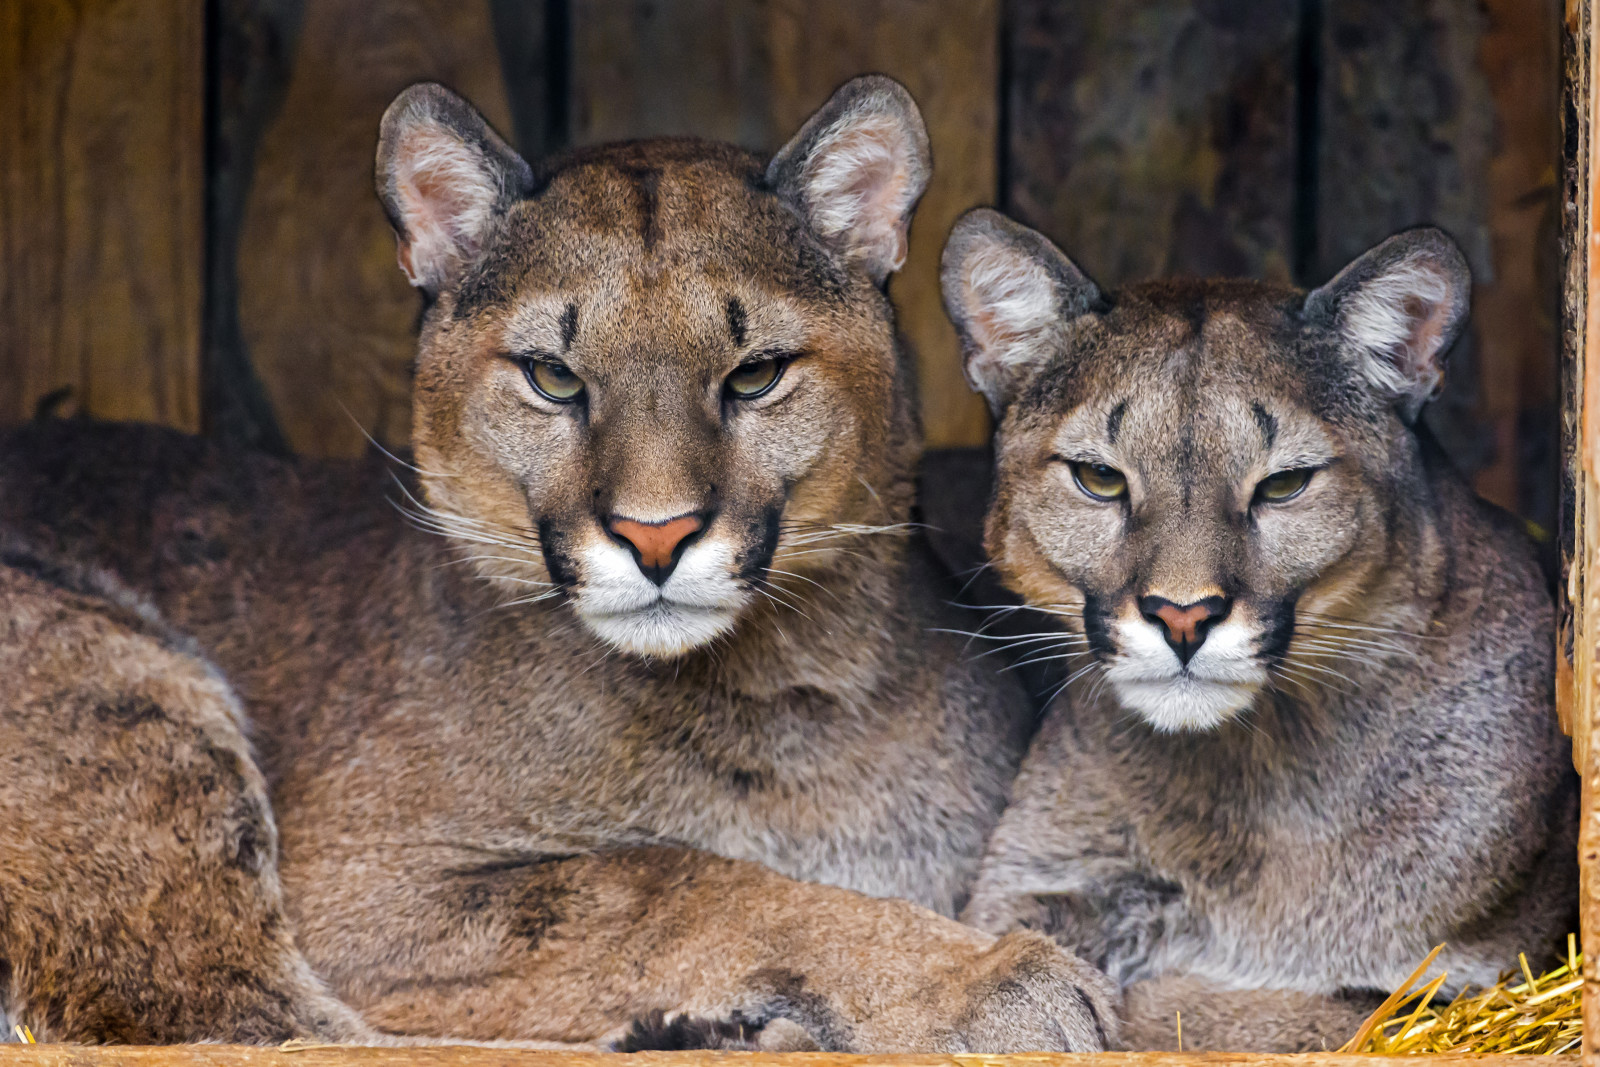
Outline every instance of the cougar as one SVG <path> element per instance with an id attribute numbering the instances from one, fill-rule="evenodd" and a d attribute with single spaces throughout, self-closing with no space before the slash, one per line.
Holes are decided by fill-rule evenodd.
<path id="1" fill-rule="evenodd" d="M 530 167 L 464 101 L 437 85 L 407 89 L 383 117 L 376 188 L 397 233 L 400 268 L 423 294 L 410 470 L 379 459 L 353 466 L 239 454 L 153 428 L 38 422 L 0 439 L 0 519 L 44 553 L 110 572 L 222 673 L 130 652 L 151 680 L 177 669 L 209 678 L 205 708 L 169 693 L 148 712 L 219 722 L 252 810 L 265 812 L 238 731 L 254 736 L 280 846 L 256 830 L 249 900 L 337 998 L 380 1034 L 644 1047 L 698 1040 L 853 1051 L 1095 1049 L 1116 1038 L 1118 993 L 1105 978 L 1038 933 L 987 934 L 955 922 L 1033 727 L 1027 695 L 970 659 L 940 624 L 948 595 L 909 522 L 918 434 L 908 359 L 898 349 L 886 283 L 905 258 L 908 221 L 930 173 L 926 132 L 910 95 L 885 77 L 847 83 L 769 162 L 727 145 L 680 138 L 605 145 Z M 122 846 L 130 826 L 159 828 L 210 783 L 174 768 L 171 746 L 122 741 L 115 718 L 85 736 L 51 711 L 52 694 L 93 682 L 105 655 L 70 647 L 46 661 L 31 704 L 4 703 L 9 749 L 46 762 L 122 744 L 134 774 L 170 783 L 154 799 L 112 804 L 90 784 L 46 796 L 0 781 L 0 810 L 30 812 L 48 803 L 56 824 L 97 827 L 107 868 L 135 861 Z M 102 1039 L 91 1005 L 56 1012 L 50 997 L 131 998 L 125 986 L 59 985 L 17 965 L 0 968 L 13 1017 L 60 1038 Z M 78 915 L 118 923 L 126 897 L 77 888 L 80 900 L 34 900 L 67 889 L 31 881 L 27 863 L 0 873 L 0 912 Z M 249 979 L 298 1007 L 296 969 L 243 940 L 236 968 L 185 977 L 203 989 Z M 193 1031 L 222 1039 L 347 1036 L 299 1007 L 266 1026 Z M 211 892 L 171 897 L 215 938 L 232 938 L 233 920 Z M 0 961 L 21 959 L 36 932 L 1 924 Z M 70 642 L 74 623 L 42 625 L 35 642 Z M 245 724 L 227 727 L 235 695 Z"/>
<path id="2" fill-rule="evenodd" d="M 1392 990 L 1441 942 L 1449 989 L 1490 983 L 1524 951 L 1542 956 L 1571 928 L 1576 904 L 1576 779 L 1553 710 L 1553 609 L 1530 541 L 1518 521 L 1473 495 L 1418 420 L 1466 318 L 1471 281 L 1465 259 L 1445 233 L 1425 227 L 1390 237 L 1312 293 L 1241 280 L 1166 280 L 1104 293 L 1042 235 L 983 209 L 960 220 L 943 255 L 943 296 L 962 337 L 968 381 L 987 398 L 998 423 L 995 487 L 984 542 L 1004 582 L 1052 622 L 1016 639 L 1029 660 L 1059 659 L 1071 669 L 1024 764 L 964 915 L 981 930 L 1041 930 L 1127 987 L 1128 1045 L 1173 1048 L 1181 1010 L 1185 1048 L 1291 1051 L 1343 1044 L 1372 1004 L 1371 992 Z"/>

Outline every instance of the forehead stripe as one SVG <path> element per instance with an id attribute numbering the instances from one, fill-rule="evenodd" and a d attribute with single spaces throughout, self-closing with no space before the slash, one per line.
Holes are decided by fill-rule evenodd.
<path id="1" fill-rule="evenodd" d="M 1108 414 L 1106 426 L 1107 436 L 1110 443 L 1115 445 L 1127 407 L 1128 402 L 1124 400 L 1116 405 Z"/>
<path id="2" fill-rule="evenodd" d="M 562 349 L 564 353 L 570 349 L 576 335 L 578 310 L 575 304 L 569 302 L 563 311 L 560 322 L 562 334 Z"/>
<path id="3" fill-rule="evenodd" d="M 729 298 L 726 309 L 729 330 L 736 347 L 744 347 L 746 340 L 747 316 L 742 304 L 737 298 Z"/>
<path id="4" fill-rule="evenodd" d="M 1253 401 L 1251 405 L 1251 411 L 1262 434 L 1266 447 L 1270 449 L 1274 446 L 1278 429 L 1277 420 L 1264 407 L 1259 401 Z"/>

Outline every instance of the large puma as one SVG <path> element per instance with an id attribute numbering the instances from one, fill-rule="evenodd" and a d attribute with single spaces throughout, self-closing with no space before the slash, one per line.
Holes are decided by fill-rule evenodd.
<path id="1" fill-rule="evenodd" d="M 1114 987 L 1040 934 L 987 935 L 947 919 L 961 907 L 1031 730 L 1028 703 L 937 632 L 945 592 L 907 528 L 918 439 L 912 391 L 883 284 L 905 258 L 907 223 L 929 173 L 926 135 L 912 100 L 895 82 L 871 76 L 845 85 L 769 163 L 732 147 L 686 139 L 606 145 L 530 168 L 463 101 L 438 86 L 416 86 L 398 97 L 382 121 L 376 184 L 398 235 L 401 267 L 427 297 L 416 368 L 413 471 L 395 484 L 383 463 L 349 467 L 230 454 L 158 429 L 41 422 L 0 438 L 0 519 L 46 551 L 102 567 L 148 598 L 222 670 L 249 717 L 278 822 L 284 909 L 311 969 L 383 1033 L 645 1045 L 685 1034 L 627 1030 L 637 1017 L 688 1012 L 730 1032 L 831 1049 L 1098 1049 L 1116 1030 Z M 49 989 L 0 963 L 13 1016 L 61 1038 L 116 1036 L 45 1008 Z M 51 750 L 51 724 L 0 704 L 23 744 Z M 0 913 L 33 891 L 0 869 Z M 57 817 L 109 818 L 90 790 Z M 41 802 L 0 780 L 0 811 Z M 229 1039 L 320 1029 L 195 1030 Z M 30 933 L 1 923 L 0 962 Z M 118 901 L 73 900 L 80 913 Z"/>
<path id="2" fill-rule="evenodd" d="M 1172 1048 L 1180 1010 L 1186 1047 L 1279 1051 L 1342 1044 L 1371 1004 L 1350 992 L 1393 989 L 1438 942 L 1453 986 L 1489 983 L 1522 952 L 1545 953 L 1569 930 L 1576 904 L 1575 777 L 1553 711 L 1553 610 L 1530 542 L 1515 520 L 1473 496 L 1417 420 L 1466 317 L 1470 278 L 1462 254 L 1439 230 L 1412 230 L 1382 243 L 1311 294 L 1244 281 L 1166 281 L 1103 293 L 1042 235 L 985 210 L 959 222 L 945 251 L 945 299 L 965 342 L 968 375 L 999 419 L 995 497 L 985 543 L 1008 585 L 1063 624 L 1019 639 L 1033 659 L 1056 657 L 1073 670 L 1031 749 L 964 915 L 984 930 L 1044 930 L 1128 985 L 1129 1044 Z"/>

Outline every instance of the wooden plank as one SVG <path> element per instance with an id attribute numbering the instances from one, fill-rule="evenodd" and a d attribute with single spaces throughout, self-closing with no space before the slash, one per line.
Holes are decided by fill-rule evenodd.
<path id="1" fill-rule="evenodd" d="M 195 431 L 199 426 L 203 184 L 203 5 L 187 0 L 107 0 L 92 4 L 30 0 L 0 5 L 0 320 L 0 421 L 25 417 L 42 397 L 67 387 L 71 394 L 61 409 L 116 419 L 147 419 Z"/>
<path id="2" fill-rule="evenodd" d="M 1429 0 L 1326 0 L 1321 38 L 1320 128 L 1316 240 L 1311 280 L 1319 283 L 1392 232 L 1426 222 L 1443 227 L 1460 243 L 1480 284 L 1493 280 L 1495 264 L 1490 241 L 1488 168 L 1495 134 L 1494 100 L 1478 60 L 1488 18 L 1479 5 Z M 1515 352 L 1485 351 L 1479 310 L 1454 348 L 1443 394 L 1427 409 L 1426 420 L 1456 464 L 1471 476 L 1484 469 L 1495 456 L 1495 433 L 1483 414 L 1483 364 L 1515 359 Z"/>
<path id="3" fill-rule="evenodd" d="M 670 5 L 580 0 L 573 6 L 574 74 L 571 133 L 576 144 L 660 134 L 692 134 L 734 141 L 756 150 L 774 151 L 843 80 L 872 70 L 899 78 L 917 99 L 928 125 L 935 165 L 933 179 L 912 226 L 908 263 L 891 286 L 902 330 L 917 353 L 925 434 L 930 447 L 978 444 L 988 437 L 985 405 L 964 384 L 955 336 L 940 303 L 937 266 L 944 239 L 956 217 L 970 206 L 994 202 L 997 195 L 999 0 L 981 0 L 959 5 L 932 5 L 912 0 L 829 1 L 780 0 L 756 6 L 731 0 L 688 0 Z"/>
<path id="4" fill-rule="evenodd" d="M 1046 0 L 1017 0 L 1011 6 L 1006 198 L 1013 215 L 1050 235 L 1097 280 L 1108 286 L 1173 273 L 1243 275 L 1289 282 L 1292 267 L 1295 211 L 1298 4 L 1293 0 L 1262 0 L 1252 4 L 1193 3 L 1189 0 L 1118 0 L 1094 4 L 1062 4 Z"/>
<path id="5" fill-rule="evenodd" d="M 1558 291 L 1549 264 L 1559 229 L 1560 91 L 1560 0 L 1484 0 L 1487 22 L 1481 39 L 1479 60 L 1494 106 L 1494 135 L 1486 172 L 1490 275 L 1476 279 L 1473 301 L 1481 365 L 1479 414 L 1492 430 L 1494 447 L 1489 463 L 1476 477 L 1478 492 L 1549 530 L 1554 529 L 1557 450 L 1552 429 L 1556 425 L 1558 346 Z"/>
<path id="6" fill-rule="evenodd" d="M 901 329 L 917 355 L 925 442 L 931 448 L 984 444 L 988 438 L 987 406 L 965 383 L 956 336 L 943 310 L 938 269 L 944 241 L 959 214 L 974 205 L 995 203 L 998 197 L 1000 0 L 968 0 L 960 4 L 929 4 L 915 0 L 838 0 L 828 3 L 780 0 L 771 4 L 772 105 L 775 124 L 785 134 L 796 129 L 838 84 L 861 72 L 883 72 L 901 81 L 917 100 L 928 127 L 934 171 L 912 224 L 907 262 L 891 286 Z"/>
<path id="7" fill-rule="evenodd" d="M 1150 1053 L 968 1055 L 898 1054 L 864 1056 L 821 1053 L 784 1054 L 729 1052 L 646 1052 L 623 1055 L 585 1052 L 555 1052 L 445 1046 L 407 1049 L 312 1046 L 288 1050 L 236 1046 L 100 1047 L 54 1045 L 0 1045 L 0 1067 L 347 1067 L 373 1067 L 382 1063 L 423 1067 L 706 1067 L 714 1064 L 729 1067 L 1371 1067 L 1381 1057 L 1332 1053 L 1287 1055 Z M 1550 1063 L 1550 1057 L 1522 1055 L 1471 1056 L 1440 1054 L 1425 1058 L 1430 1067 L 1539 1067 Z"/>
<path id="8" fill-rule="evenodd" d="M 1564 240 L 1563 333 L 1563 506 L 1562 559 L 1565 571 L 1560 587 L 1564 596 L 1558 642 L 1557 702 L 1573 735 L 1575 760 L 1581 779 L 1579 847 L 1580 883 L 1580 932 L 1584 951 L 1583 1030 L 1582 1059 L 1586 1067 L 1600 1065 L 1600 923 L 1600 744 L 1595 743 L 1597 684 L 1597 622 L 1600 618 L 1600 600 L 1587 582 L 1600 549 L 1600 521 L 1594 506 L 1600 495 L 1600 365 L 1600 229 L 1593 209 L 1600 180 L 1600 143 L 1593 136 L 1592 120 L 1600 103 L 1600 84 L 1593 61 L 1600 21 L 1596 16 L 1600 0 L 1573 0 L 1567 6 L 1564 41 L 1565 82 L 1563 112 L 1566 164 L 1563 185 Z"/>
<path id="9" fill-rule="evenodd" d="M 257 148 L 237 248 L 238 310 L 242 339 L 288 443 L 298 451 L 326 455 L 357 455 L 367 447 L 363 430 L 389 445 L 404 445 L 409 435 L 411 364 L 419 300 L 396 267 L 393 238 L 371 188 L 378 119 L 394 95 L 409 83 L 430 79 L 447 83 L 472 100 L 497 128 L 509 134 L 512 127 L 487 0 L 320 0 L 306 6 L 288 86 L 281 106 Z"/>

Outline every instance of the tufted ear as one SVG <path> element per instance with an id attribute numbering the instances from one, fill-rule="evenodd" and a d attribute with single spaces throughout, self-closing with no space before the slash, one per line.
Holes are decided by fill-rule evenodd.
<path id="1" fill-rule="evenodd" d="M 905 262 L 910 216 L 930 177 L 929 145 L 922 117 L 911 95 L 896 81 L 877 74 L 858 77 L 842 86 L 769 163 L 767 182 L 808 220 L 814 231 L 848 260 L 859 263 L 878 285 Z"/>
<path id="2" fill-rule="evenodd" d="M 398 239 L 398 262 L 411 284 L 433 295 L 456 281 L 481 250 L 495 221 L 533 185 L 531 168 L 466 101 L 441 85 L 426 83 L 409 86 L 391 104 L 382 118 L 376 160 L 376 187 Z"/>
<path id="3" fill-rule="evenodd" d="M 1443 382 L 1445 357 L 1468 319 L 1471 277 L 1466 259 L 1454 241 L 1440 229 L 1425 227 L 1402 232 L 1382 242 L 1343 269 L 1335 278 L 1307 297 L 1304 313 L 1307 321 L 1332 328 L 1373 388 L 1392 400 L 1406 424 L 1414 423 L 1423 405 L 1437 394 Z"/>
<path id="4" fill-rule="evenodd" d="M 995 211 L 982 208 L 969 211 L 958 220 L 948 240 L 942 257 L 941 278 L 944 303 L 962 341 L 965 374 L 971 386 L 985 397 L 997 418 L 1029 375 L 1051 357 L 1060 326 L 1104 303 L 1100 289 L 1047 238 Z"/>

